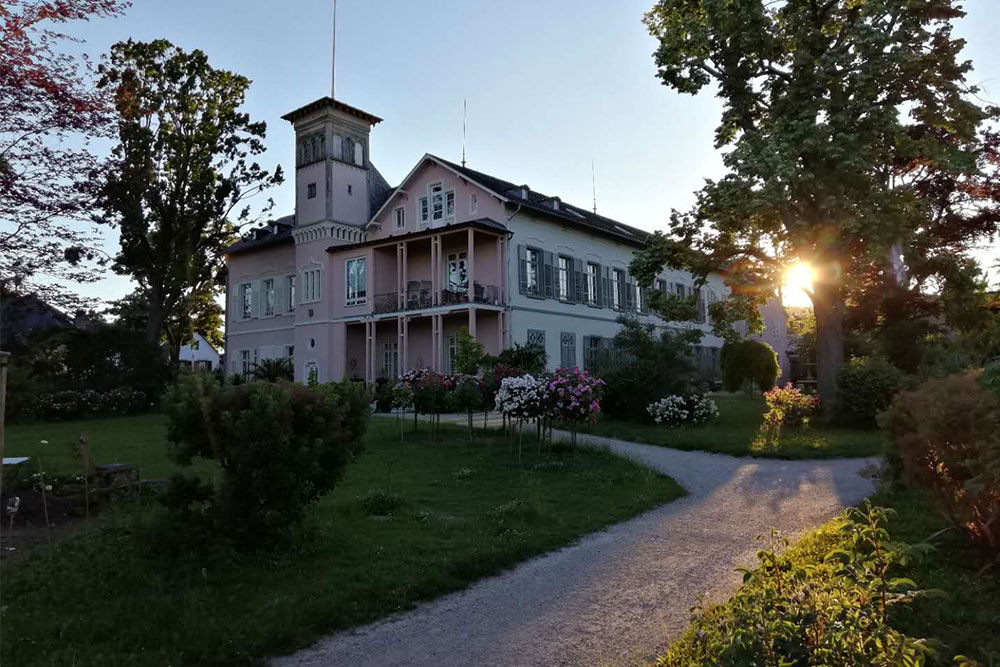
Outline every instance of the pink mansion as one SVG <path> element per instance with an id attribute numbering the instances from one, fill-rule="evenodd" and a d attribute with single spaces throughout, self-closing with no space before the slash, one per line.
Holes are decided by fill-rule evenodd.
<path id="1" fill-rule="evenodd" d="M 292 358 L 296 380 L 395 377 L 409 369 L 426 367 L 450 372 L 459 329 L 466 327 L 493 355 L 517 343 L 542 343 L 550 366 L 590 366 L 618 329 L 617 317 L 628 312 L 661 326 L 704 328 L 705 333 L 696 358 L 703 375 L 716 375 L 721 340 L 711 335 L 706 315 L 708 304 L 728 293 L 717 275 L 700 291 L 698 322 L 667 324 L 647 312 L 646 297 L 653 288 L 690 296 L 695 292 L 691 275 L 666 270 L 653 285 L 639 286 L 627 270 L 633 251 L 642 245 L 648 233 L 512 182 L 491 176 L 428 154 L 421 157 L 399 185 L 391 188 L 371 162 L 371 130 L 382 119 L 327 96 L 284 115 L 296 131 L 295 213 L 254 231 L 227 250 L 226 372 L 247 374 L 260 359 Z"/>

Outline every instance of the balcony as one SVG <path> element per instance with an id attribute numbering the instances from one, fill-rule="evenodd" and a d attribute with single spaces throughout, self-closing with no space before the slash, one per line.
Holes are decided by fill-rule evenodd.
<path id="1" fill-rule="evenodd" d="M 399 292 L 392 292 L 376 295 L 374 301 L 374 314 L 381 314 L 419 310 L 439 306 L 461 305 L 470 303 L 470 295 L 467 289 L 462 288 L 444 289 L 435 294 L 432 290 L 429 281 L 413 281 L 409 289 L 405 292 L 402 307 L 400 307 Z M 471 301 L 474 304 L 498 306 L 502 304 L 502 291 L 499 286 L 482 284 L 475 281 Z"/>

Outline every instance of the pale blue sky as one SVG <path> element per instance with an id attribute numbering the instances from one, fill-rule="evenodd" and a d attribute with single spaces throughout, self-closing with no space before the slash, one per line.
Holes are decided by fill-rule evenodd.
<path id="1" fill-rule="evenodd" d="M 509 0 L 500 4 L 460 0 L 338 0 L 337 98 L 384 118 L 372 135 L 372 160 L 394 186 L 426 151 L 457 161 L 462 157 L 462 99 L 468 99 L 468 165 L 587 207 L 591 202 L 591 160 L 596 163 L 598 212 L 650 231 L 664 226 L 670 208 L 687 208 L 704 179 L 721 174 L 721 160 L 712 147 L 712 131 L 718 119 L 719 104 L 709 93 L 694 97 L 675 93 L 658 82 L 651 55 L 656 45 L 640 21 L 654 0 Z M 266 166 L 280 162 L 290 179 L 272 193 L 279 214 L 292 213 L 293 134 L 280 115 L 330 92 L 330 0 L 136 0 L 125 17 L 73 26 L 69 33 L 87 39 L 86 52 L 100 55 L 118 40 L 165 38 L 186 49 L 202 48 L 216 67 L 232 69 L 254 80 L 245 106 L 252 118 L 268 123 Z M 983 88 L 983 97 L 1000 103 L 1000 54 L 995 40 L 1000 31 L 1000 1 L 971 0 L 957 32 L 968 40 L 966 55 L 977 65 L 972 81 Z M 79 291 L 102 298 L 117 298 L 129 288 L 126 278 L 112 277 Z"/>

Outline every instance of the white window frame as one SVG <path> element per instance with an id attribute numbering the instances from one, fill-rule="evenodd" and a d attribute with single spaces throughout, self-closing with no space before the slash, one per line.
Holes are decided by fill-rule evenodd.
<path id="1" fill-rule="evenodd" d="M 456 333 L 446 334 L 446 352 L 445 357 L 446 369 L 446 373 L 450 374 L 454 372 L 455 361 L 457 357 L 458 345 L 458 337 Z"/>
<path id="2" fill-rule="evenodd" d="M 600 267 L 597 263 L 591 262 L 587 262 L 586 269 L 587 301 L 590 304 L 597 304 L 597 299 L 598 286 L 600 279 Z"/>
<path id="3" fill-rule="evenodd" d="M 540 292 L 541 288 L 540 272 L 541 268 L 542 254 L 540 250 L 532 247 L 525 247 L 525 283 L 526 289 L 529 293 L 536 294 Z M 534 256 L 534 262 L 531 260 Z"/>
<path id="4" fill-rule="evenodd" d="M 396 379 L 399 375 L 399 347 L 397 341 L 379 343 L 380 372 L 380 376 L 389 379 Z"/>
<path id="5" fill-rule="evenodd" d="M 303 383 L 309 383 L 311 370 L 315 370 L 316 382 L 320 382 L 319 371 L 319 363 L 315 360 L 309 360 L 304 362 L 303 367 Z"/>
<path id="6" fill-rule="evenodd" d="M 239 320 L 246 321 L 254 318 L 254 296 L 253 283 L 250 281 L 239 283 L 237 290 L 239 310 Z"/>
<path id="7" fill-rule="evenodd" d="M 276 280 L 273 278 L 266 278 L 261 281 L 261 295 L 262 317 L 267 318 L 276 316 Z"/>
<path id="8" fill-rule="evenodd" d="M 300 299 L 300 304 L 311 303 L 320 301 L 322 296 L 322 267 L 317 266 L 304 269 L 302 272 L 302 287 Z"/>
<path id="9" fill-rule="evenodd" d="M 467 252 L 448 253 L 445 269 L 445 283 L 448 290 L 460 290 L 468 288 L 468 265 Z M 460 281 L 453 283 L 452 278 L 453 274 L 460 277 L 463 268 L 465 273 L 465 284 L 463 285 Z"/>
<path id="10" fill-rule="evenodd" d="M 642 313 L 644 308 L 642 298 L 642 287 L 636 282 L 635 289 L 635 296 L 636 312 Z"/>
<path id="11" fill-rule="evenodd" d="M 559 300 L 566 301 L 570 300 L 570 275 L 572 263 L 572 258 L 558 254 L 557 259 L 557 297 Z"/>
<path id="12" fill-rule="evenodd" d="M 287 312 L 292 312 L 295 310 L 296 284 L 296 277 L 293 273 L 286 276 L 286 281 L 285 285 L 287 302 L 286 307 Z"/>
<path id="13" fill-rule="evenodd" d="M 238 366 L 239 370 L 239 374 L 246 378 L 250 376 L 257 361 L 257 351 L 255 347 L 254 349 L 241 349 L 239 352 Z"/>
<path id="14" fill-rule="evenodd" d="M 398 207 L 393 210 L 394 228 L 398 230 L 405 228 L 405 207 Z"/>
<path id="15" fill-rule="evenodd" d="M 367 256 L 364 255 L 346 259 L 344 264 L 345 276 L 345 306 L 355 306 L 362 305 L 367 303 L 367 282 L 368 277 L 367 266 Z M 355 286 L 353 296 L 351 290 L 350 271 L 352 264 L 361 261 L 364 269 L 364 286 Z"/>
<path id="16" fill-rule="evenodd" d="M 622 299 L 624 292 L 626 281 L 624 269 L 612 268 L 612 306 L 614 310 L 620 310 L 623 308 Z"/>
<path id="17" fill-rule="evenodd" d="M 429 199 L 426 195 L 418 199 L 417 204 L 417 215 L 421 223 L 428 223 L 430 218 L 430 212 Z"/>

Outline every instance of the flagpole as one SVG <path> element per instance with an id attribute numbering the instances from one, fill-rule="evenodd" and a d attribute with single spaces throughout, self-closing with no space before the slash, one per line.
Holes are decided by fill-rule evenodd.
<path id="1" fill-rule="evenodd" d="M 332 0 L 333 17 L 332 30 L 331 64 L 331 90 L 330 94 L 331 98 L 335 98 L 335 67 L 336 45 L 336 12 L 337 4 L 336 0 Z"/>

